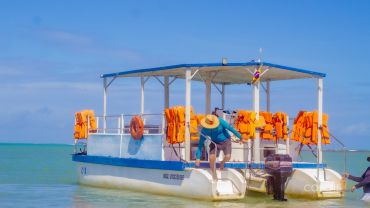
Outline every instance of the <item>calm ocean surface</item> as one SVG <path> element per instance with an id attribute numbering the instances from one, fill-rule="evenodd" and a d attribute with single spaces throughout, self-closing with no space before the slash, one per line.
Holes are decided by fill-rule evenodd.
<path id="1" fill-rule="evenodd" d="M 357 190 L 355 193 L 347 192 L 344 199 L 317 200 L 313 201 L 301 199 L 295 199 L 289 198 L 288 203 L 279 203 L 271 200 L 271 196 L 267 196 L 263 194 L 253 194 L 249 193 L 244 200 L 223 202 L 210 202 L 179 198 L 154 195 L 123 190 L 116 190 L 92 188 L 78 185 L 76 178 L 76 168 L 71 159 L 72 146 L 66 145 L 44 145 L 22 144 L 0 144 L 0 207 L 103 207 L 188 207 L 190 208 L 199 207 L 291 207 L 362 207 L 370 205 L 359 200 L 362 194 L 362 190 Z M 365 159 L 370 152 L 348 152 L 348 168 L 353 175 L 360 175 L 370 165 Z M 332 168 L 340 172 L 344 171 L 344 156 L 343 152 L 327 152 L 324 157 L 327 164 Z M 305 159 L 313 159 L 306 151 L 303 155 Z M 348 181 L 347 190 L 354 184 Z"/>

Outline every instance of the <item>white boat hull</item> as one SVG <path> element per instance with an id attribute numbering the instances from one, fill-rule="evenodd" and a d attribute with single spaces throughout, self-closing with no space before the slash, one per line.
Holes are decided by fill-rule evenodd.
<path id="1" fill-rule="evenodd" d="M 213 181 L 209 170 L 205 169 L 201 169 L 187 168 L 182 171 L 178 171 L 155 169 L 150 169 L 115 166 L 89 163 L 77 162 L 79 183 L 86 185 L 98 187 L 121 189 L 128 189 L 136 191 L 147 192 L 156 194 L 178 196 L 190 198 L 195 198 L 205 200 L 219 200 L 240 199 L 245 197 L 246 183 L 242 175 L 237 171 L 233 169 L 228 169 L 224 171 L 218 171 L 219 180 L 217 182 Z"/>
<path id="2" fill-rule="evenodd" d="M 317 177 L 317 168 L 296 168 L 291 176 L 287 179 L 285 193 L 290 196 L 295 197 L 299 197 L 315 199 L 335 198 L 339 198 L 344 197 L 345 187 L 345 183 L 342 179 L 341 175 L 333 170 L 327 168 L 323 169 L 319 169 L 319 177 Z M 250 170 L 247 170 L 245 175 L 248 184 L 247 189 L 253 191 L 265 193 L 267 192 L 266 187 L 266 179 L 263 177 L 268 175 L 263 171 L 253 170 L 257 172 L 258 176 L 251 174 Z"/>
<path id="3" fill-rule="evenodd" d="M 331 198 L 340 198 L 344 196 L 345 188 L 345 183 L 343 183 L 342 178 L 340 174 L 331 169 L 326 168 L 324 169 L 319 169 L 319 176 L 317 179 L 317 169 L 295 169 L 292 176 L 288 180 L 286 184 L 286 192 L 288 195 L 295 196 L 310 198 L 318 199 Z"/>

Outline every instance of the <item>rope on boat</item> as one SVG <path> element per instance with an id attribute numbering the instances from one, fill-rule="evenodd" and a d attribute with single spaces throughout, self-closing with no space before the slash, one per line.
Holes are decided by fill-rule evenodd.
<path id="1" fill-rule="evenodd" d="M 331 137 L 342 146 L 342 150 L 344 151 L 344 171 L 347 172 L 347 148 L 344 144 L 344 143 L 330 132 L 328 132 L 330 136 Z"/>
<path id="2" fill-rule="evenodd" d="M 328 131 L 329 134 L 331 138 L 332 138 L 342 146 L 342 150 L 344 151 L 344 172 L 348 172 L 347 165 L 347 148 L 342 141 L 335 136 L 330 132 Z M 342 190 L 345 191 L 346 189 L 346 178 L 344 177 L 343 176 L 341 182 Z"/>
<path id="3" fill-rule="evenodd" d="M 186 162 L 183 158 L 182 160 L 181 154 L 178 154 L 173 144 L 171 144 L 172 148 L 173 148 L 173 152 L 174 152 L 177 158 L 179 158 L 180 161 L 183 162 L 187 163 L 187 160 Z M 179 145 L 179 152 L 180 150 L 181 146 L 180 148 L 180 142 Z"/>
<path id="4" fill-rule="evenodd" d="M 301 159 L 302 159 L 301 153 L 302 147 L 303 149 L 304 144 L 300 143 L 298 147 L 296 149 L 297 152 Z M 317 158 L 317 154 L 316 154 L 314 149 L 308 144 L 305 145 L 311 150 L 311 152 L 315 157 L 316 158 Z"/>

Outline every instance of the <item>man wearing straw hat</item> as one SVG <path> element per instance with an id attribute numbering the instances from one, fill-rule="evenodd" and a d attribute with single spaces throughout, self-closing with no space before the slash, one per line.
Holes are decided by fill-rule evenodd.
<path id="1" fill-rule="evenodd" d="M 215 169 L 216 154 L 217 158 L 221 149 L 224 154 L 223 160 L 220 164 L 220 170 L 224 169 L 224 164 L 230 160 L 231 156 L 231 137 L 228 130 L 232 132 L 241 142 L 241 136 L 239 132 L 238 132 L 224 120 L 214 115 L 208 115 L 202 119 L 200 123 L 202 127 L 201 134 L 199 142 L 198 149 L 196 153 L 196 166 L 200 166 L 200 158 L 206 137 L 209 137 L 212 141 L 209 147 L 210 148 L 209 155 L 210 167 L 212 171 L 213 180 L 217 180 L 217 177 Z"/>

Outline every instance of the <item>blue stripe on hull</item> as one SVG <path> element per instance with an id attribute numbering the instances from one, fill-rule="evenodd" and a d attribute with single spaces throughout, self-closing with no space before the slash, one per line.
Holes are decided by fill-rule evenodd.
<path id="1" fill-rule="evenodd" d="M 99 156 L 77 155 L 73 155 L 72 160 L 77 162 L 92 163 L 105 165 L 118 166 L 137 168 L 154 169 L 170 170 L 179 171 L 183 171 L 185 168 L 184 162 L 178 161 L 169 161 L 149 160 L 131 159 L 121 158 L 107 157 Z"/>
<path id="2" fill-rule="evenodd" d="M 225 166 L 226 168 L 243 169 L 247 168 L 258 169 L 264 169 L 264 164 L 262 163 L 255 163 L 247 164 L 239 162 L 228 162 L 230 163 L 226 163 Z M 307 163 L 293 163 L 293 168 L 317 168 L 317 167 L 321 168 L 325 168 L 328 166 L 325 164 Z M 189 168 L 193 168 L 195 167 L 195 163 L 194 162 L 190 162 L 184 165 Z M 209 163 L 207 162 L 203 162 L 205 163 L 201 163 L 200 167 L 203 168 L 209 168 Z M 219 167 L 219 164 L 217 164 L 217 167 Z"/>
<path id="3" fill-rule="evenodd" d="M 72 160 L 77 162 L 92 163 L 106 165 L 119 166 L 137 168 L 154 169 L 169 170 L 178 171 L 182 171 L 186 168 L 194 168 L 196 163 L 192 162 L 172 161 L 149 160 L 133 159 L 98 156 L 80 155 L 72 155 Z M 242 169 L 250 168 L 255 169 L 263 169 L 265 164 L 261 163 L 257 163 L 247 164 L 239 162 L 230 162 L 225 164 L 225 168 Z M 293 168 L 326 168 L 327 166 L 326 164 L 306 163 L 293 163 Z M 209 168 L 209 162 L 202 162 L 199 168 Z M 217 163 L 217 168 L 219 165 Z"/>

